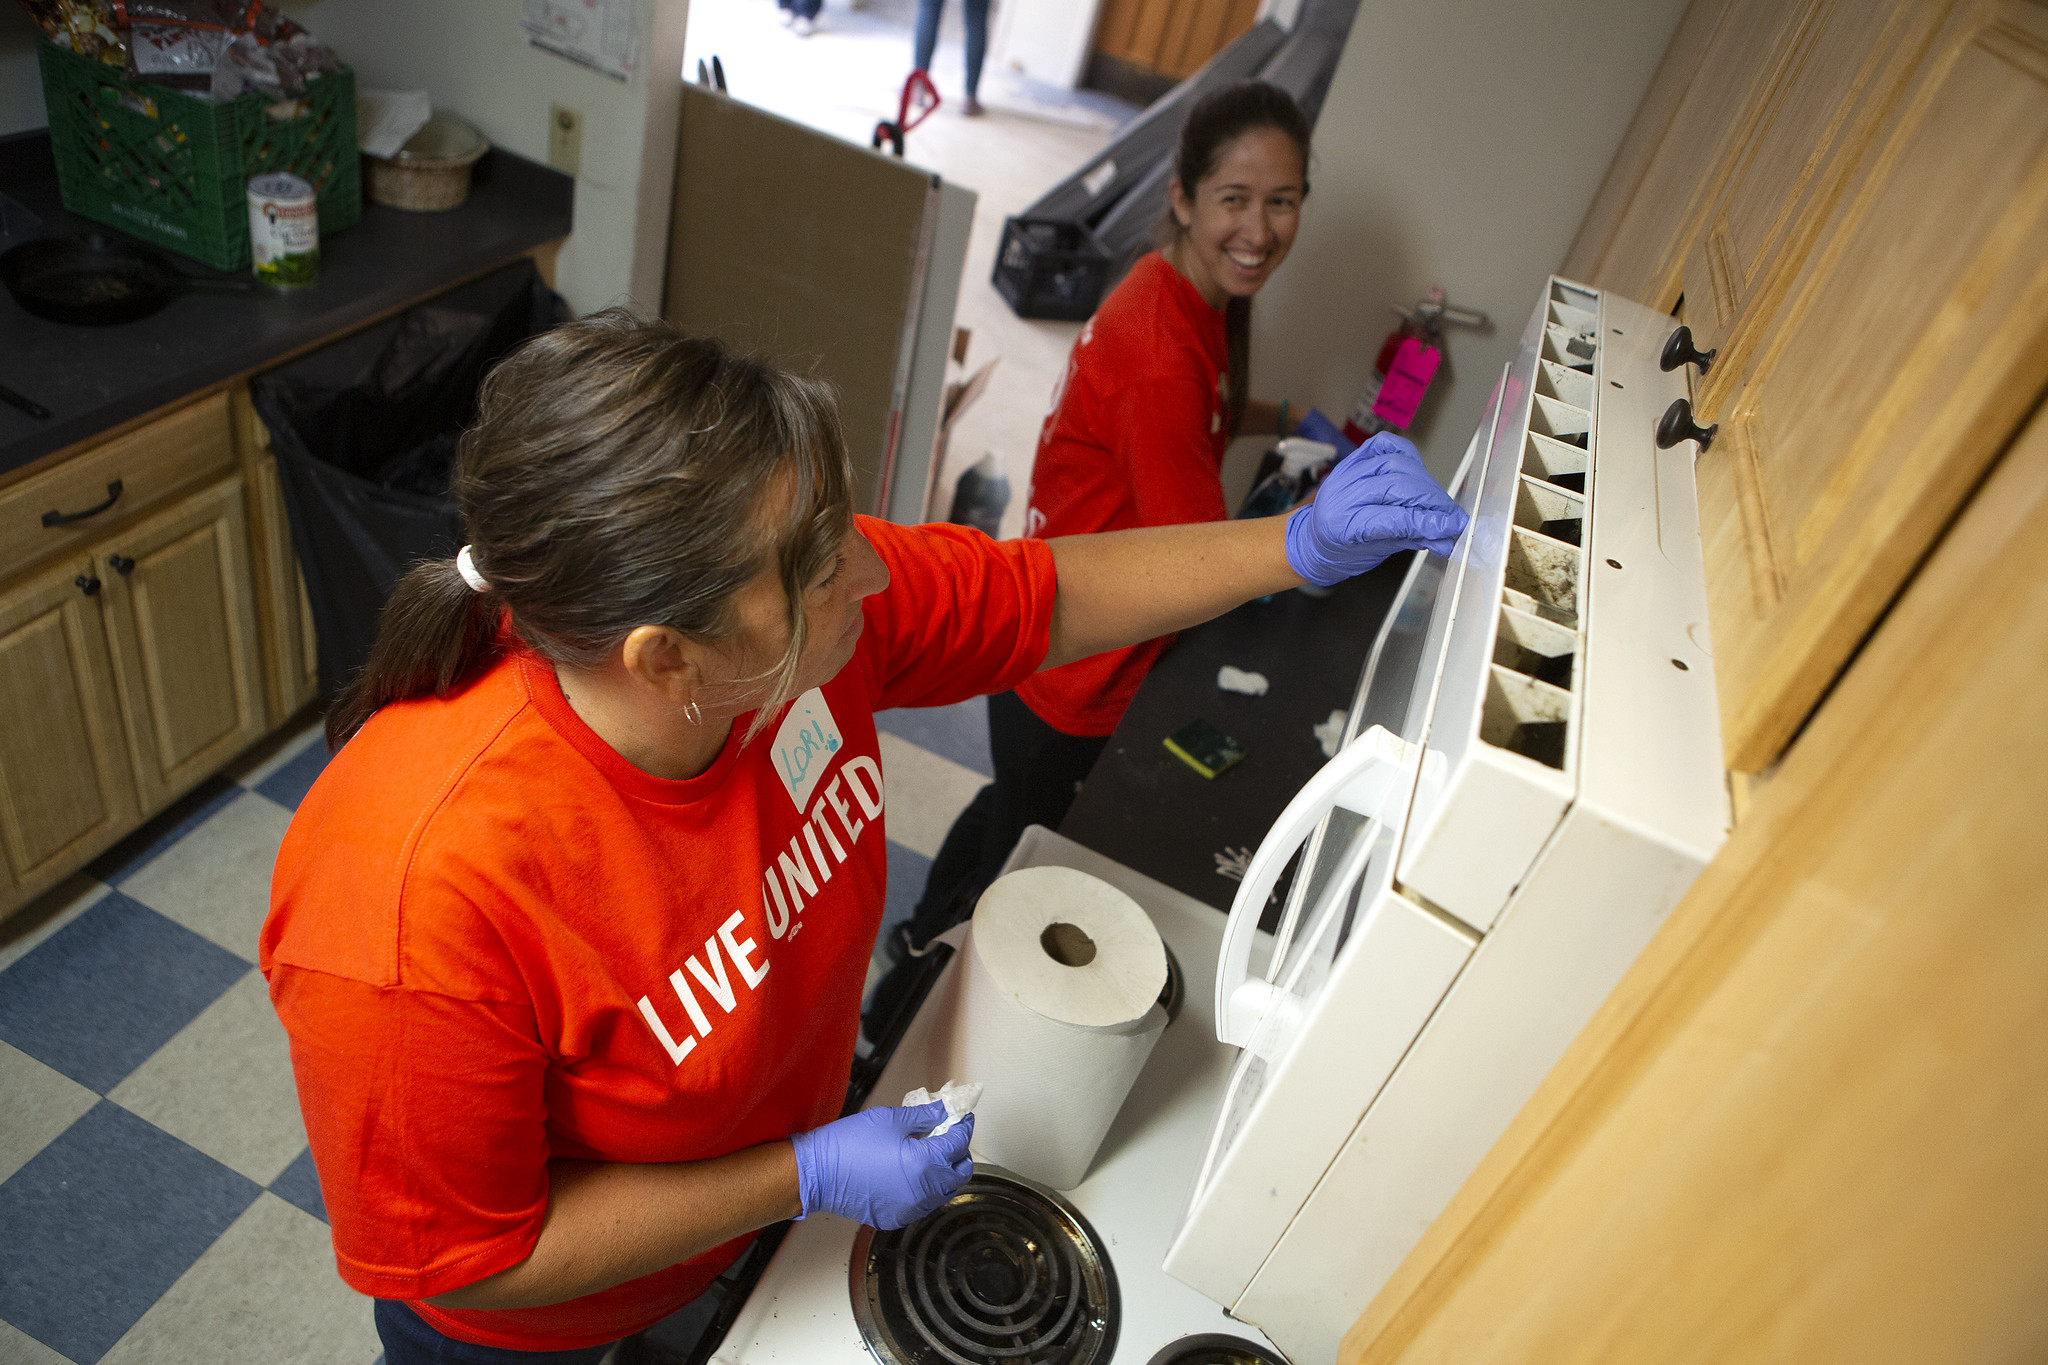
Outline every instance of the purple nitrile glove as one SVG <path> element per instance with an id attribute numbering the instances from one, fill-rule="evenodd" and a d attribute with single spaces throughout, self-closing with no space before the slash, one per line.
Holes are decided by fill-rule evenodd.
<path id="1" fill-rule="evenodd" d="M 1286 558 L 1295 572 L 1312 584 L 1328 587 L 1371 569 L 1396 552 L 1419 549 L 1447 556 L 1470 520 L 1425 469 L 1412 443 L 1391 433 L 1380 433 L 1338 463 L 1321 484 L 1313 502 L 1289 514 L 1285 536 Z"/>
<path id="2" fill-rule="evenodd" d="M 973 1174 L 968 1151 L 974 1123 L 973 1114 L 962 1117 L 950 1131 L 933 1139 L 921 1136 L 946 1120 L 946 1107 L 941 1100 L 923 1106 L 871 1108 L 793 1137 L 803 1215 L 823 1210 L 887 1231 L 904 1227 L 945 1204 Z"/>

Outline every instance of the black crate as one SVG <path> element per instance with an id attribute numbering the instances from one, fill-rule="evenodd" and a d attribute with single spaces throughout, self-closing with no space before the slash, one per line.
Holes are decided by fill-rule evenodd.
<path id="1" fill-rule="evenodd" d="M 1107 286 L 1111 263 L 1108 253 L 1085 226 L 1069 221 L 1012 217 L 1007 219 L 993 274 L 993 283 L 1019 317 L 1079 321 L 1091 317 Z"/>

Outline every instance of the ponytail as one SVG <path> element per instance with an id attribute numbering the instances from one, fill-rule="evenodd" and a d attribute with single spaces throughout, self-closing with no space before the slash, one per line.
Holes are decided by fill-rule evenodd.
<path id="1" fill-rule="evenodd" d="M 491 594 L 472 591 L 451 559 L 423 561 L 406 572 L 380 615 L 376 640 L 364 669 L 342 692 L 326 716 L 326 739 L 331 750 L 338 750 L 383 705 L 416 697 L 448 694 L 475 676 L 498 657 L 498 609 Z"/>

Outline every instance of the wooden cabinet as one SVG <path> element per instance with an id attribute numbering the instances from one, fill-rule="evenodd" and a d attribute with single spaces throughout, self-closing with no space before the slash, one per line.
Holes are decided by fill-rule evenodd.
<path id="1" fill-rule="evenodd" d="M 1105 0 L 1097 25 L 1093 51 L 1131 66 L 1178 82 L 1253 25 L 1259 11 L 1257 0 Z"/>
<path id="2" fill-rule="evenodd" d="M 1661 311 L 1673 310 L 1682 295 L 1681 267 L 1717 190 L 1725 180 L 1760 90 L 1769 87 L 1787 33 L 1795 30 L 1826 0 L 1696 0 L 1689 6 L 1563 266 L 1563 273 L 1620 293 Z"/>
<path id="3" fill-rule="evenodd" d="M 1567 272 L 1682 315 L 1701 349 L 1719 348 L 1710 372 L 1694 380 L 1695 408 L 1721 430 L 1696 467 L 1727 763 L 1748 774 L 1775 763 L 2048 381 L 2048 7 L 2036 0 L 1775 0 L 1695 0 L 1573 246 Z"/>
<path id="4" fill-rule="evenodd" d="M 1808 137 L 1766 138 L 1694 258 L 1724 316 L 1726 354 L 1697 388 L 1701 410 L 1722 432 L 1697 467 L 1724 735 L 1730 766 L 1750 773 L 1772 764 L 1989 465 L 2048 379 L 2048 6 L 2021 0 L 1958 4 L 1938 28 L 1926 22 L 1941 6 L 1920 3 L 1858 11 L 1832 58 L 1781 90 L 1794 129 L 1865 116 L 1871 126 L 1834 133 L 1852 167 L 1828 164 L 1802 185 L 1788 154 Z M 1784 243 L 1777 269 L 1749 267 L 1772 256 L 1772 232 Z M 1689 282 L 1687 318 L 1710 309 L 1695 305 Z M 1810 182 L 1840 182 L 1838 194 Z M 1862 105 L 1842 92 L 1861 87 Z"/>
<path id="5" fill-rule="evenodd" d="M 102 623 L 104 580 L 94 581 L 89 561 L 83 556 L 64 560 L 0 593 L 0 696 L 8 700 L 0 709 L 0 898 L 0 905 L 18 904 L 53 885 L 130 829 L 141 817 Z"/>
<path id="6" fill-rule="evenodd" d="M 157 810 L 262 736 L 268 728 L 251 582 L 242 478 L 234 476 L 101 544 L 94 564 L 106 584 L 106 627 L 128 729 L 137 785 L 145 812 Z"/>

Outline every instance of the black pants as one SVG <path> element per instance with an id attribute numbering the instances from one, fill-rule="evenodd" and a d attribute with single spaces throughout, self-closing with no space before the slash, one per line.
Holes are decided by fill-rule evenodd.
<path id="1" fill-rule="evenodd" d="M 1012 691 L 988 698 L 989 725 L 995 777 L 957 818 L 933 863 L 926 890 L 908 925 L 909 944 L 919 947 L 969 916 L 981 893 L 995 877 L 1028 824 L 1057 828 L 1105 745 L 1108 737 L 1075 736 L 1059 731 L 1041 719 Z"/>

